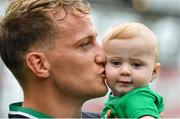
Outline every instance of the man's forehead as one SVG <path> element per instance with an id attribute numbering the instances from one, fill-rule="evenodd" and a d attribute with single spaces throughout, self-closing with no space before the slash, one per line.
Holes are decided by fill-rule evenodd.
<path id="1" fill-rule="evenodd" d="M 68 37 L 70 42 L 70 36 L 74 38 L 71 38 L 71 42 L 73 40 L 75 42 L 80 39 L 82 39 L 88 37 L 96 37 L 97 35 L 96 30 L 91 21 L 90 16 L 89 14 L 84 14 L 84 16 L 79 16 L 69 13 L 65 16 L 67 17 L 61 21 L 56 20 L 55 22 L 57 29 L 61 30 L 62 31 L 58 32 L 59 36 L 64 39 L 66 39 Z"/>

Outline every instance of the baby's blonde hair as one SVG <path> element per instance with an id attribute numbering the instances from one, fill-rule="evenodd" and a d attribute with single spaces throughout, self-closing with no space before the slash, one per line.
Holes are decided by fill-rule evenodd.
<path id="1" fill-rule="evenodd" d="M 151 34 L 152 36 L 152 40 L 154 40 L 154 46 L 155 60 L 157 63 L 158 59 L 158 50 L 157 39 L 155 35 L 149 28 L 144 25 L 140 23 L 122 23 L 124 24 L 120 24 L 110 29 L 105 35 L 103 41 L 103 45 L 107 44 L 108 42 L 109 41 L 115 39 L 129 39 L 133 37 L 138 34 L 142 34 L 146 32 L 145 31 Z"/>

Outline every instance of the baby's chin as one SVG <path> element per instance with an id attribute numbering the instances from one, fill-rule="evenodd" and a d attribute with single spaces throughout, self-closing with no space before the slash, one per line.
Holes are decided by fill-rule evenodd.
<path id="1" fill-rule="evenodd" d="M 115 96 L 121 96 L 126 94 L 131 91 L 135 89 L 135 88 L 131 86 L 129 87 L 122 87 L 115 91 L 112 91 L 112 94 Z"/>

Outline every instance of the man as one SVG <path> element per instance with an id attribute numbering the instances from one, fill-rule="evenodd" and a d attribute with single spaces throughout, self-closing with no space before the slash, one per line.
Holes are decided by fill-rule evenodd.
<path id="1" fill-rule="evenodd" d="M 23 103 L 15 103 L 10 105 L 10 110 L 9 117 L 12 118 L 22 117 L 33 118 L 47 118 L 51 117 L 60 118 L 72 118 L 87 117 L 86 113 L 81 114 L 81 108 L 84 102 L 90 99 L 97 97 L 103 96 L 107 93 L 107 88 L 105 84 L 104 65 L 106 61 L 105 55 L 102 49 L 97 43 L 96 38 L 97 34 L 95 29 L 91 22 L 89 14 L 89 6 L 87 3 L 80 0 L 13 0 L 9 6 L 4 17 L 1 22 L 0 37 L 0 53 L 4 62 L 14 75 L 22 87 L 24 95 L 24 99 Z"/>

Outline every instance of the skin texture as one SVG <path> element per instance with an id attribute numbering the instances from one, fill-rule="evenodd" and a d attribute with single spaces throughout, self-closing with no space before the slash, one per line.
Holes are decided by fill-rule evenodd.
<path id="1" fill-rule="evenodd" d="M 143 34 L 139 33 L 127 39 L 112 39 L 107 42 L 104 46 L 104 50 L 106 51 L 107 55 L 107 63 L 105 68 L 106 70 L 106 77 L 108 86 L 111 88 L 113 95 L 118 96 L 124 95 L 125 94 L 137 88 L 142 87 L 147 85 L 154 80 L 159 72 L 160 68 L 160 64 L 155 62 L 154 43 L 153 39 L 152 41 L 151 39 L 152 37 L 151 33 L 146 32 Z M 146 116 L 140 117 L 149 119 L 154 117 Z"/>
<path id="2" fill-rule="evenodd" d="M 107 89 L 105 84 L 105 80 L 104 67 L 106 60 L 105 53 L 97 42 L 96 39 L 97 34 L 95 29 L 91 22 L 89 16 L 81 17 L 75 16 L 69 13 L 67 17 L 62 23 L 62 20 L 60 24 L 57 20 L 57 26 L 59 25 L 64 26 L 63 32 L 61 32 L 55 40 L 53 47 L 45 49 L 40 49 L 36 47 L 31 48 L 31 52 L 26 54 L 26 58 L 27 66 L 32 74 L 29 74 L 28 86 L 24 90 L 24 101 L 23 106 L 32 108 L 37 110 L 43 113 L 56 117 L 71 118 L 80 117 L 81 107 L 86 100 L 106 95 Z M 43 100 L 37 100 L 41 98 Z M 44 108 L 44 103 L 46 105 Z"/>
<path id="3" fill-rule="evenodd" d="M 49 53 L 49 51 L 45 53 L 51 66 L 51 67 L 50 71 L 53 75 L 52 79 L 55 81 L 59 88 L 59 90 L 62 90 L 65 95 L 72 92 L 71 96 L 77 96 L 80 98 L 88 99 L 89 98 L 100 96 L 104 95 L 107 89 L 106 88 L 104 82 L 105 77 L 101 74 L 105 71 L 103 65 L 106 60 L 104 54 L 104 53 L 99 45 L 97 44 L 96 39 L 96 31 L 94 27 L 91 23 L 89 18 L 75 18 L 75 16 L 70 16 L 70 17 L 66 22 L 67 31 L 64 31 L 63 37 L 59 40 L 58 39 L 56 40 L 54 48 Z"/>

